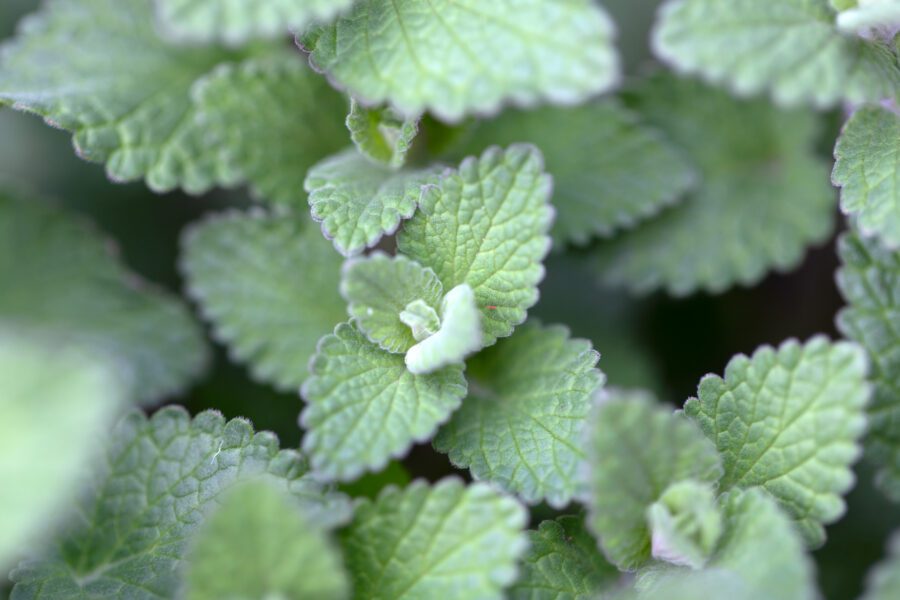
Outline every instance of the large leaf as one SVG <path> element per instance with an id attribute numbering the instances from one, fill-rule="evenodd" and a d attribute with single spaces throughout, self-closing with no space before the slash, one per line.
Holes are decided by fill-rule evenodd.
<path id="1" fill-rule="evenodd" d="M 468 363 L 468 377 L 471 383 L 471 394 L 435 439 L 436 450 L 447 453 L 454 465 L 470 469 L 475 480 L 487 480 L 521 496 L 526 502 L 535 503 L 545 499 L 553 506 L 564 507 L 578 490 L 577 471 L 585 456 L 582 446 L 582 436 L 594 393 L 603 381 L 603 376 L 595 367 L 599 356 L 586 340 L 572 340 L 564 327 L 546 327 L 530 324 L 522 327 L 510 338 L 483 352 Z"/>
<path id="2" fill-rule="evenodd" d="M 468 113 L 495 112 L 506 100 L 529 105 L 545 100 L 571 105 L 610 88 L 618 79 L 617 57 L 612 45 L 613 27 L 605 12 L 590 0 L 496 0 L 487 4 L 476 0 L 359 0 L 348 15 L 307 35 L 302 41 L 311 51 L 311 62 L 341 88 L 367 103 L 390 102 L 408 117 L 429 110 L 444 120 L 456 121 Z"/>

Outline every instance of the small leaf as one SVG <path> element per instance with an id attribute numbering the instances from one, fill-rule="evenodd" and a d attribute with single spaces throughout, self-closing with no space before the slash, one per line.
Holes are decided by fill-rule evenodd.
<path id="1" fill-rule="evenodd" d="M 376 163 L 383 163 L 393 168 L 398 168 L 402 166 L 418 132 L 418 119 L 405 119 L 389 107 L 367 108 L 351 98 L 351 109 L 345 123 L 351 134 L 351 138 L 359 152 Z"/>
<path id="2" fill-rule="evenodd" d="M 485 345 L 491 345 L 497 338 L 510 335 L 516 325 L 524 322 L 528 310 L 538 299 L 537 285 L 544 276 L 542 261 L 551 247 L 548 232 L 553 214 L 549 202 L 552 181 L 544 172 L 540 152 L 528 145 L 514 145 L 508 149 L 490 148 L 479 158 L 467 158 L 456 172 L 444 174 L 438 186 L 427 189 L 417 212 L 404 226 L 396 239 L 400 252 L 434 270 L 446 291 L 466 282 L 474 291 L 477 305 L 481 311 Z"/>
<path id="3" fill-rule="evenodd" d="M 588 479 L 590 495 L 588 524 L 597 535 L 607 558 L 621 569 L 632 570 L 644 564 L 651 556 L 651 535 L 645 514 L 648 508 L 659 499 L 671 484 L 692 478 L 702 483 L 716 483 L 722 472 L 719 456 L 714 448 L 693 423 L 663 405 L 657 406 L 647 394 L 632 392 L 618 392 L 601 403 L 595 415 L 587 444 L 589 472 Z"/>
<path id="4" fill-rule="evenodd" d="M 388 353 L 366 339 L 353 323 L 343 323 L 320 341 L 318 350 L 311 362 L 312 375 L 303 385 L 302 394 L 307 404 L 300 421 L 307 430 L 303 444 L 316 470 L 330 479 L 351 480 L 366 471 L 379 471 L 391 459 L 405 454 L 413 443 L 427 440 L 460 404 L 467 390 L 462 366 L 451 366 L 429 375 L 416 375 L 408 371 L 402 355 Z"/>
<path id="5" fill-rule="evenodd" d="M 448 292 L 442 302 L 440 329 L 408 350 L 405 359 L 407 367 L 413 374 L 427 374 L 449 365 L 461 364 L 466 357 L 482 348 L 482 333 L 480 323 L 480 314 L 475 303 L 474 294 L 468 284 L 461 284 Z"/>
<path id="6" fill-rule="evenodd" d="M 357 599 L 394 598 L 476 598 L 486 600 L 501 600 L 502 589 L 514 581 L 516 574 L 516 561 L 526 551 L 527 539 L 522 531 L 527 523 L 527 513 L 517 502 L 499 494 L 488 486 L 476 483 L 466 488 L 458 479 L 445 479 L 430 487 L 422 481 L 415 482 L 404 490 L 386 488 L 375 502 L 365 501 L 358 505 L 353 522 L 343 531 L 341 540 L 348 570 L 352 574 Z"/>
<path id="7" fill-rule="evenodd" d="M 900 3 L 895 0 L 861 0 L 858 4 L 854 2 L 852 6 L 845 7 L 838 15 L 836 23 L 839 29 L 846 33 L 856 33 L 867 38 L 881 37 L 888 40 L 893 38 L 897 26 L 900 26 Z"/>
<path id="8" fill-rule="evenodd" d="M 182 240 L 182 268 L 187 280 L 188 293 L 198 302 L 204 315 L 213 325 L 216 337 L 227 345 L 234 361 L 248 364 L 255 378 L 282 390 L 295 389 L 308 377 L 308 363 L 315 350 L 318 339 L 346 317 L 344 303 L 338 291 L 341 259 L 310 224 L 303 225 L 295 216 L 276 216 L 257 211 L 246 213 L 231 212 L 212 217 L 190 229 Z"/>
<path id="9" fill-rule="evenodd" d="M 254 600 L 266 598 L 289 600 L 302 600 L 311 598 L 336 599 L 349 597 L 349 587 L 339 554 L 319 525 L 310 521 L 292 498 L 265 481 L 240 484 L 225 494 L 221 506 L 214 510 L 194 536 L 186 563 L 186 600 Z"/>
<path id="10" fill-rule="evenodd" d="M 841 495 L 851 487 L 854 479 L 850 467 L 860 454 L 859 442 L 866 425 L 865 406 L 870 392 L 865 382 L 866 362 L 864 354 L 858 346 L 846 342 L 830 343 L 823 337 L 816 337 L 803 345 L 793 340 L 784 343 L 777 350 L 769 346 L 760 347 L 751 357 L 739 354 L 728 363 L 724 379 L 710 374 L 700 382 L 698 397 L 687 401 L 684 410 L 716 445 L 723 459 L 724 475 L 720 483 L 721 490 L 759 486 L 771 494 L 794 520 L 807 543 L 813 546 L 823 544 L 825 537 L 823 526 L 838 519 L 846 509 Z"/>
<path id="11" fill-rule="evenodd" d="M 529 324 L 520 328 L 515 335 L 476 356 L 468 365 L 471 394 L 434 440 L 437 451 L 448 453 L 454 465 L 470 469 L 474 478 L 487 480 L 521 496 L 529 504 L 546 499 L 552 506 L 563 507 L 571 500 L 578 488 L 577 469 L 584 457 L 582 435 L 594 393 L 603 381 L 603 376 L 595 367 L 599 356 L 586 340 L 572 340 L 564 327 L 545 327 Z"/>
<path id="12" fill-rule="evenodd" d="M 892 600 L 900 596 L 900 535 L 894 533 L 889 544 L 888 556 L 873 568 L 869 573 L 866 579 L 866 590 L 860 600 Z"/>
<path id="13" fill-rule="evenodd" d="M 722 517 L 716 504 L 714 491 L 710 485 L 691 480 L 682 480 L 669 486 L 655 503 L 648 508 L 647 515 L 648 525 L 651 532 L 651 553 L 654 558 L 676 564 L 699 569 L 704 565 L 712 553 L 722 533 Z"/>

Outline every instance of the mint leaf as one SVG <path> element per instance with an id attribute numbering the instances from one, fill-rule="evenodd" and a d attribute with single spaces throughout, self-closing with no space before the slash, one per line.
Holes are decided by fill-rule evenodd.
<path id="1" fill-rule="evenodd" d="M 248 364 L 254 377 L 283 390 L 296 389 L 308 376 L 307 363 L 315 351 L 317 340 L 331 330 L 334 324 L 346 318 L 344 303 L 338 292 L 341 259 L 311 225 L 303 224 L 293 215 L 277 216 L 260 211 L 245 213 L 232 212 L 212 217 L 188 230 L 182 241 L 182 269 L 186 277 L 188 292 L 198 303 L 204 316 L 212 323 L 216 337 L 228 347 L 234 361 Z"/>
<path id="2" fill-rule="evenodd" d="M 260 38 L 273 38 L 305 27 L 311 22 L 328 20 L 351 5 L 354 0 L 269 0 L 263 4 L 252 0 L 155 0 L 156 12 L 160 24 L 167 35 L 178 41 L 198 43 L 222 42 L 229 45 L 239 45 Z"/>
<path id="3" fill-rule="evenodd" d="M 428 375 L 415 375 L 407 369 L 402 355 L 388 353 L 366 339 L 353 323 L 337 325 L 333 335 L 323 337 L 310 364 L 312 375 L 303 385 L 302 394 L 307 404 L 300 421 L 306 430 L 303 446 L 316 470 L 328 478 L 352 480 L 367 470 L 378 471 L 391 459 L 404 455 L 414 442 L 427 440 L 459 405 L 467 389 L 462 366 L 452 366 Z"/>
<path id="4" fill-rule="evenodd" d="M 737 355 L 726 366 L 724 379 L 714 375 L 707 375 L 699 384 L 698 397 L 687 401 L 684 410 L 716 445 L 723 460 L 724 474 L 719 486 L 723 492 L 733 488 L 761 487 L 773 495 L 794 520 L 807 543 L 815 547 L 825 540 L 824 525 L 835 521 L 843 514 L 845 506 L 841 495 L 852 486 L 854 478 L 850 467 L 860 453 L 859 442 L 866 425 L 864 410 L 870 392 L 865 382 L 866 360 L 859 346 L 845 342 L 831 343 L 823 337 L 816 337 L 802 345 L 794 340 L 785 342 L 777 349 L 764 345 L 751 356 Z"/>
<path id="5" fill-rule="evenodd" d="M 401 114 L 414 117 L 428 109 L 443 120 L 457 121 L 469 113 L 496 112 L 503 102 L 532 105 L 544 100 L 571 105 L 610 88 L 618 81 L 618 60 L 612 45 L 613 25 L 604 11 L 589 0 L 560 0 L 550 3 L 540 0 L 501 0 L 485 4 L 476 0 L 433 0 L 426 6 L 416 0 L 359 0 L 348 15 L 307 35 L 302 41 L 311 50 L 310 63 L 327 74 L 334 83 L 368 104 L 389 101 Z"/>
<path id="6" fill-rule="evenodd" d="M 482 348 L 482 332 L 480 322 L 480 314 L 476 305 L 474 293 L 467 284 L 461 284 L 449 291 L 444 297 L 440 314 L 441 322 L 440 329 L 408 350 L 405 360 L 408 368 L 413 374 L 427 374 L 449 365 L 461 363 L 466 357 Z"/>
<path id="7" fill-rule="evenodd" d="M 418 131 L 418 119 L 405 119 L 390 107 L 367 108 L 351 98 L 351 109 L 346 121 L 352 139 L 358 151 L 371 160 L 389 165 L 394 168 L 402 166 Z"/>
<path id="8" fill-rule="evenodd" d="M 102 439 L 128 395 L 128 386 L 114 362 L 76 347 L 64 346 L 17 332 L 0 330 L 0 432 L 0 478 L 5 484 L 0 499 L 0 569 L 5 568 L 16 555 L 25 553 L 66 508 L 65 501 L 78 488 L 96 453 L 98 439 Z"/>
<path id="9" fill-rule="evenodd" d="M 653 42 L 657 55 L 680 71 L 700 74 L 710 81 L 727 84 L 734 91 L 744 95 L 751 95 L 767 90 L 779 104 L 809 103 L 822 108 L 832 107 L 843 101 L 854 103 L 872 102 L 900 95 L 900 66 L 895 47 L 875 40 L 843 35 L 835 24 L 836 15 L 828 0 L 784 0 L 774 3 L 763 0 L 669 0 L 660 11 Z"/>
<path id="10" fill-rule="evenodd" d="M 221 506 L 214 510 L 194 536 L 186 563 L 186 600 L 220 600 L 224 598 L 252 600 L 266 598 L 293 600 L 312 598 L 349 598 L 348 585 L 339 554 L 324 531 L 307 517 L 292 498 L 266 482 L 255 481 L 239 485 L 224 494 Z"/>
<path id="11" fill-rule="evenodd" d="M 587 340 L 572 340 L 564 327 L 545 327 L 529 324 L 522 327 L 511 337 L 477 355 L 467 366 L 471 394 L 434 439 L 435 449 L 448 454 L 454 465 L 470 469 L 475 480 L 487 480 L 521 496 L 529 504 L 546 499 L 552 506 L 563 507 L 571 500 L 578 487 L 577 470 L 585 455 L 582 449 L 582 435 L 594 393 L 604 380 L 595 366 L 599 357 Z"/>
<path id="12" fill-rule="evenodd" d="M 18 599 L 94 599 L 121 598 L 148 599 L 174 597 L 179 585 L 179 573 L 185 548 L 205 513 L 214 506 L 220 493 L 242 477 L 264 476 L 292 494 L 308 511 L 314 522 L 335 524 L 345 519 L 348 506 L 343 498 L 326 491 L 308 475 L 304 458 L 290 450 L 279 451 L 276 437 L 268 432 L 254 433 L 248 421 L 237 419 L 227 422 L 218 412 L 206 411 L 191 419 L 183 408 L 165 407 L 148 419 L 136 411 L 122 420 L 114 431 L 112 443 L 88 494 L 72 517 L 69 529 L 62 534 L 46 557 L 22 563 L 10 576 L 15 585 L 13 596 Z"/>
<path id="13" fill-rule="evenodd" d="M 352 574 L 357 598 L 476 598 L 488 600 L 503 598 L 502 589 L 515 580 L 517 559 L 526 551 L 527 541 L 522 531 L 527 523 L 527 513 L 516 501 L 503 496 L 484 484 L 474 484 L 466 488 L 460 480 L 450 478 L 430 486 L 419 480 L 405 489 L 387 488 L 374 502 L 364 501 L 357 506 L 353 522 L 341 535 L 348 571 Z"/>
<path id="14" fill-rule="evenodd" d="M 629 98 L 648 122 L 659 128 L 687 152 L 699 168 L 702 182 L 682 203 L 635 230 L 622 235 L 600 248 L 600 266 L 605 280 L 641 294 L 661 288 L 679 297 L 700 290 L 716 294 L 736 284 L 754 285 L 770 270 L 785 271 L 798 265 L 808 245 L 826 240 L 833 226 L 834 200 L 827 184 L 827 166 L 815 153 L 817 121 L 812 114 L 780 111 L 764 101 L 737 101 L 725 93 L 694 82 L 660 74 L 640 84 Z"/>
<path id="15" fill-rule="evenodd" d="M 465 159 L 457 171 L 445 174 L 438 185 L 427 189 L 415 214 L 404 226 L 396 238 L 400 252 L 434 270 L 446 291 L 464 283 L 474 290 L 477 305 L 481 311 L 485 345 L 491 345 L 498 337 L 510 336 L 515 326 L 525 321 L 527 311 L 538 299 L 537 285 L 545 274 L 541 262 L 549 250 L 550 241 L 547 235 L 552 219 L 552 210 L 548 202 L 551 190 L 551 180 L 543 171 L 543 163 L 539 151 L 529 145 L 514 145 L 505 150 L 490 148 L 479 157 Z"/>
<path id="16" fill-rule="evenodd" d="M 593 538 L 585 528 L 582 517 L 564 516 L 555 520 L 542 522 L 537 530 L 528 531 L 529 549 L 522 562 L 520 575 L 514 586 L 509 591 L 509 597 L 513 600 L 586 600 L 597 598 L 600 591 L 613 586 L 619 578 L 619 572 L 602 557 Z"/>
<path id="17" fill-rule="evenodd" d="M 182 301 L 146 282 L 125 268 L 113 251 L 114 243 L 87 223 L 38 199 L 19 197 L 0 189 L 0 325 L 48 337 L 61 343 L 83 345 L 120 363 L 131 371 L 129 395 L 140 403 L 150 404 L 180 393 L 202 373 L 208 360 L 207 348 L 201 332 Z"/>
<path id="18" fill-rule="evenodd" d="M 860 0 L 858 5 L 855 1 L 852 7 L 847 7 L 838 14 L 836 23 L 839 29 L 848 33 L 857 33 L 865 37 L 876 37 L 880 35 L 885 39 L 891 39 L 896 31 L 896 27 L 900 24 L 900 4 L 895 0 Z"/>
<path id="19" fill-rule="evenodd" d="M 894 533 L 889 544 L 888 557 L 878 564 L 870 572 L 867 577 L 866 590 L 860 600 L 890 600 L 897 597 L 900 592 L 900 535 Z"/>
<path id="20" fill-rule="evenodd" d="M 180 186 L 191 192 L 203 192 L 215 184 L 217 176 L 214 158 L 209 154 L 203 130 L 193 126 L 194 112 L 189 93 L 193 81 L 230 55 L 216 48 L 175 48 L 164 43 L 155 32 L 152 6 L 150 0 L 49 0 L 41 10 L 23 21 L 18 35 L 0 49 L 0 103 L 38 114 L 51 124 L 73 132 L 76 152 L 86 160 L 105 163 L 108 176 L 115 181 L 132 181 L 144 178 L 155 191 L 167 191 Z M 77 52 L 71 49 L 77 37 Z"/>
<path id="21" fill-rule="evenodd" d="M 896 325 L 900 319 L 900 252 L 888 250 L 875 239 L 866 239 L 854 234 L 848 234 L 841 238 L 838 245 L 842 266 L 837 273 L 838 287 L 849 305 L 838 314 L 837 323 L 840 330 L 846 337 L 859 343 L 866 349 L 871 365 L 871 379 L 874 383 L 874 392 L 871 404 L 868 408 L 868 428 L 865 440 L 867 454 L 878 467 L 876 482 L 894 501 L 900 501 L 900 390 L 897 383 L 900 372 L 900 354 L 896 351 L 900 343 L 900 332 Z"/>
<path id="22" fill-rule="evenodd" d="M 841 194 L 841 207 L 843 211 L 856 217 L 855 225 L 866 235 L 877 235 L 892 248 L 900 247 L 900 144 L 900 115 L 878 108 L 861 108 L 851 118 L 845 126 L 835 148 L 836 161 L 832 177 L 834 184 L 843 188 Z"/>
<path id="23" fill-rule="evenodd" d="M 621 569 L 632 570 L 644 564 L 651 556 L 651 535 L 645 512 L 674 483 L 689 479 L 712 484 L 719 480 L 722 470 L 718 453 L 693 423 L 663 405 L 657 405 L 648 394 L 636 392 L 616 392 L 599 405 L 590 428 L 587 448 L 589 471 L 587 479 L 590 493 L 588 524 L 597 535 L 606 557 Z"/>
<path id="24" fill-rule="evenodd" d="M 641 123 L 636 115 L 616 102 L 607 100 L 573 108 L 544 108 L 527 111 L 508 110 L 495 119 L 479 123 L 454 153 L 461 156 L 480 152 L 491 143 L 506 144 L 525 140 L 540 148 L 545 158 L 547 171 L 554 177 L 553 202 L 557 215 L 552 232 L 555 242 L 572 242 L 585 245 L 593 236 L 609 237 L 622 229 L 629 229 L 679 200 L 695 181 L 693 167 L 661 133 Z"/>
<path id="25" fill-rule="evenodd" d="M 438 181 L 438 168 L 396 172 L 385 166 L 373 163 L 352 148 L 325 160 L 312 167 L 306 177 L 304 185 L 309 196 L 312 218 L 322 223 L 322 231 L 342 254 L 349 256 L 357 254 L 377 243 L 383 236 L 395 233 L 402 220 L 411 217 L 427 188 Z"/>
<path id="26" fill-rule="evenodd" d="M 691 480 L 682 480 L 671 485 L 663 492 L 658 501 L 651 505 L 646 512 L 648 524 L 651 532 L 651 551 L 654 558 L 676 564 L 699 569 L 704 565 L 712 553 L 722 533 L 722 517 L 716 504 L 714 490 L 710 485 Z"/>

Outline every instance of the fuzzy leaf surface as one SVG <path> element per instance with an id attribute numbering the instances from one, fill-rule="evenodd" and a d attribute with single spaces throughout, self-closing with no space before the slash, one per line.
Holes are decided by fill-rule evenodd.
<path id="1" fill-rule="evenodd" d="M 407 352 L 405 360 L 408 369 L 415 374 L 427 374 L 449 365 L 461 364 L 466 357 L 482 348 L 482 332 L 480 322 L 480 313 L 475 302 L 474 291 L 466 284 L 461 284 L 448 292 L 441 303 L 440 324 L 438 331 L 422 340 Z"/>
<path id="2" fill-rule="evenodd" d="M 379 163 L 383 163 L 393 168 L 398 168 L 402 166 L 418 132 L 418 119 L 414 118 L 410 119 L 404 118 L 390 107 L 368 108 L 351 98 L 351 109 L 345 121 L 352 139 L 358 151 L 369 159 Z"/>

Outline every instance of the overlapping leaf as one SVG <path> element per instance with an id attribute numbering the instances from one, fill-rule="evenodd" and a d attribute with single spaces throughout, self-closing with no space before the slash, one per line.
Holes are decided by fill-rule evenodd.
<path id="1" fill-rule="evenodd" d="M 351 110 L 346 120 L 346 124 L 351 134 L 351 138 L 359 152 L 371 160 L 382 163 L 394 168 L 402 166 L 418 132 L 418 118 L 406 119 L 399 115 L 391 107 L 367 108 L 351 98 Z"/>
<path id="2" fill-rule="evenodd" d="M 440 328 L 409 349 L 405 358 L 406 367 L 414 374 L 424 374 L 431 373 L 448 365 L 461 364 L 466 357 L 482 348 L 482 334 L 480 313 L 476 305 L 474 293 L 468 284 L 463 283 L 448 291 L 442 300 L 440 314 Z"/>
<path id="3" fill-rule="evenodd" d="M 722 533 L 722 517 L 716 502 L 714 488 L 707 483 L 686 479 L 672 484 L 663 492 L 659 499 L 647 509 L 646 515 L 651 534 L 651 552 L 653 557 L 670 563 L 697 569 L 703 567 L 713 551 Z"/>

